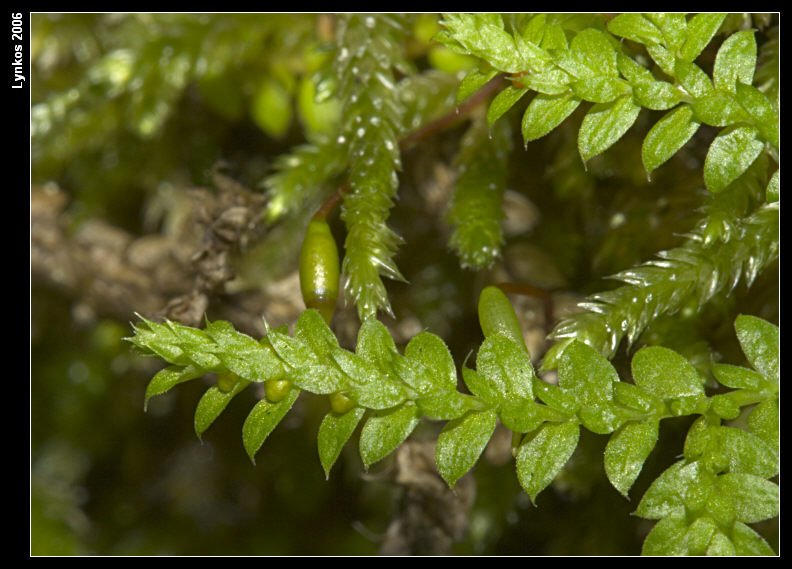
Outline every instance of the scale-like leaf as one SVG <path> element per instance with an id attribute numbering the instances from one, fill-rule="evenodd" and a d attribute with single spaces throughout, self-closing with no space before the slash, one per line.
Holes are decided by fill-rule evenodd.
<path id="1" fill-rule="evenodd" d="M 204 394 L 199 401 L 196 408 L 194 416 L 194 429 L 196 434 L 200 439 L 202 435 L 222 412 L 234 397 L 240 393 L 250 383 L 244 380 L 241 380 L 234 385 L 230 391 L 222 391 L 216 386 L 210 387 Z"/>
<path id="2" fill-rule="evenodd" d="M 376 413 L 368 419 L 362 429 L 359 442 L 361 458 L 366 469 L 374 463 L 386 457 L 402 443 L 412 432 L 421 420 L 421 413 L 418 407 L 412 402 L 405 402 L 397 407 Z"/>
<path id="3" fill-rule="evenodd" d="M 529 436 L 529 440 L 521 444 L 516 454 L 516 467 L 519 480 L 523 488 L 532 500 L 553 481 L 572 455 L 578 444 L 580 428 L 576 421 L 568 421 L 560 423 L 544 423 L 535 435 Z"/>
<path id="4" fill-rule="evenodd" d="M 522 131 L 524 142 L 527 143 L 542 137 L 549 133 L 565 120 L 580 104 L 582 100 L 570 93 L 556 95 L 546 95 L 542 93 L 538 93 L 528 106 L 522 120 Z"/>
<path id="5" fill-rule="evenodd" d="M 671 399 L 683 397 L 701 395 L 703 391 L 701 380 L 697 371 L 684 357 L 672 350 L 659 346 L 651 346 L 640 349 L 634 356 L 632 362 L 632 370 L 635 384 L 647 392 L 661 399 Z"/>
<path id="6" fill-rule="evenodd" d="M 724 189 L 746 171 L 760 155 L 764 148 L 763 144 L 758 138 L 758 132 L 755 127 L 744 125 L 723 129 L 710 145 L 704 165 L 704 177 L 706 185 L 710 192 L 716 193 Z"/>
<path id="7" fill-rule="evenodd" d="M 629 490 L 640 473 L 646 459 L 654 448 L 658 438 L 659 426 L 659 420 L 648 419 L 644 421 L 625 423 L 611 436 L 605 450 L 604 459 L 605 470 L 611 484 L 626 498 Z"/>
<path id="8" fill-rule="evenodd" d="M 642 144 L 642 160 L 647 173 L 650 173 L 669 159 L 690 140 L 701 124 L 694 119 L 692 108 L 688 105 L 682 105 L 666 113 L 649 131 Z"/>
<path id="9" fill-rule="evenodd" d="M 497 416 L 493 410 L 477 412 L 471 412 L 446 424 L 439 436 L 436 447 L 436 461 L 439 472 L 448 485 L 453 488 L 458 480 L 470 470 L 477 461 L 492 436 L 496 426 Z"/>
<path id="10" fill-rule="evenodd" d="M 631 96 L 622 96 L 614 101 L 607 103 L 596 103 L 585 116 L 578 135 L 578 148 L 581 158 L 585 162 L 606 150 L 622 137 L 627 130 L 633 125 L 640 112 L 641 108 L 635 105 Z"/>
<path id="11" fill-rule="evenodd" d="M 739 315 L 735 321 L 735 327 L 738 339 L 745 355 L 754 368 L 770 380 L 778 381 L 780 377 L 779 365 L 780 361 L 780 339 L 779 328 L 764 320 L 750 315 Z"/>
<path id="12" fill-rule="evenodd" d="M 267 438 L 291 408 L 300 393 L 300 389 L 292 388 L 283 400 L 273 403 L 265 399 L 259 400 L 248 415 L 243 425 L 243 445 L 251 461 L 255 464 L 255 455 Z"/>
<path id="13" fill-rule="evenodd" d="M 328 479 L 330 471 L 338 458 L 344 446 L 351 436 L 365 412 L 363 407 L 354 407 L 343 414 L 329 413 L 325 416 L 320 426 L 318 436 L 318 451 L 321 464 Z"/>

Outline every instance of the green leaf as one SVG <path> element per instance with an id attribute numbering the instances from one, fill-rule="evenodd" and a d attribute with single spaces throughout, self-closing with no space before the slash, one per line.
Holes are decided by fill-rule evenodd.
<path id="1" fill-rule="evenodd" d="M 289 372 L 285 377 L 294 383 L 299 388 L 315 394 L 328 394 L 342 391 L 349 388 L 353 385 L 350 378 L 331 365 L 323 365 L 319 364 L 302 366 Z"/>
<path id="2" fill-rule="evenodd" d="M 355 386 L 350 388 L 346 391 L 346 395 L 363 407 L 370 409 L 387 409 L 400 404 L 407 398 L 407 393 L 405 387 L 401 384 L 386 377 L 375 376 L 374 380 L 362 385 Z"/>
<path id="3" fill-rule="evenodd" d="M 708 511 L 717 508 L 718 512 L 716 519 L 726 521 L 724 514 L 732 514 L 737 521 L 748 523 L 754 523 L 778 516 L 780 512 L 780 491 L 779 486 L 761 477 L 743 473 L 727 473 L 717 477 L 715 488 L 716 492 L 711 498 L 707 505 Z"/>
<path id="4" fill-rule="evenodd" d="M 216 386 L 210 387 L 203 395 L 197 404 L 194 416 L 194 430 L 199 439 L 208 428 L 222 412 L 234 397 L 244 389 L 250 382 L 241 379 L 235 384 L 231 390 L 226 392 L 222 391 Z"/>
<path id="5" fill-rule="evenodd" d="M 534 380 L 534 392 L 543 403 L 569 417 L 574 416 L 579 407 L 579 403 L 575 396 L 559 386 L 545 382 L 538 378 Z"/>
<path id="6" fill-rule="evenodd" d="M 589 70 L 588 77 L 603 75 L 616 77 L 617 73 L 617 53 L 605 34 L 593 28 L 586 28 L 576 34 L 570 45 L 570 50 L 581 65 Z M 579 80 L 585 77 L 578 75 Z"/>
<path id="7" fill-rule="evenodd" d="M 419 398 L 416 402 L 423 414 L 430 418 L 440 420 L 448 420 L 457 419 L 469 411 L 474 410 L 482 410 L 483 406 L 478 398 L 453 390 L 434 394 Z"/>
<path id="8" fill-rule="evenodd" d="M 612 432 L 622 420 L 611 404 L 613 397 L 613 386 L 619 379 L 616 370 L 600 352 L 581 342 L 573 341 L 561 355 L 558 369 L 559 377 L 559 386 L 576 399 L 578 414 L 584 426 L 593 432 L 600 434 Z"/>
<path id="9" fill-rule="evenodd" d="M 735 321 L 735 329 L 742 349 L 752 366 L 770 380 L 778 382 L 780 378 L 780 336 L 778 327 L 760 318 L 749 315 L 739 315 Z"/>
<path id="10" fill-rule="evenodd" d="M 385 325 L 375 318 L 370 318 L 362 323 L 358 333 L 356 348 L 356 354 L 365 360 L 374 364 L 381 372 L 386 373 L 393 371 L 392 361 L 394 354 L 398 354 L 393 338 Z"/>
<path id="11" fill-rule="evenodd" d="M 508 338 L 526 351 L 525 342 L 520 324 L 513 307 L 505 293 L 499 287 L 490 285 L 483 288 L 480 294 L 477 308 L 480 326 L 486 339 L 498 335 Z"/>
<path id="12" fill-rule="evenodd" d="M 308 365 L 319 365 L 321 361 L 311 348 L 298 338 L 293 338 L 284 333 L 274 329 L 267 332 L 266 339 L 281 359 L 292 368 L 299 368 Z"/>
<path id="13" fill-rule="evenodd" d="M 709 192 L 716 193 L 724 189 L 748 169 L 761 153 L 764 147 L 763 143 L 757 139 L 758 133 L 756 128 L 746 125 L 723 129 L 710 145 L 704 165 L 704 179 Z"/>
<path id="14" fill-rule="evenodd" d="M 713 71 L 713 81 L 716 88 L 734 93 L 738 82 L 748 85 L 752 85 L 757 58 L 757 47 L 753 30 L 746 30 L 733 33 L 722 44 L 716 56 Z"/>
<path id="15" fill-rule="evenodd" d="M 496 121 L 504 114 L 508 111 L 528 92 L 528 88 L 522 88 L 515 85 L 508 85 L 494 97 L 487 110 L 486 120 L 488 125 L 492 125 Z"/>
<path id="16" fill-rule="evenodd" d="M 433 371 L 420 362 L 399 355 L 395 355 L 392 361 L 393 367 L 396 377 L 418 393 L 420 395 L 427 395 L 438 390 Z"/>
<path id="17" fill-rule="evenodd" d="M 780 201 L 780 170 L 776 170 L 773 174 L 768 185 L 766 189 L 766 201 L 769 203 L 774 203 Z"/>
<path id="18" fill-rule="evenodd" d="M 660 44 L 647 45 L 647 51 L 652 59 L 664 73 L 672 77 L 675 77 L 675 66 L 677 59 L 673 54 Z"/>
<path id="19" fill-rule="evenodd" d="M 650 173 L 669 159 L 696 133 L 700 125 L 693 117 L 693 111 L 689 105 L 683 105 L 667 113 L 649 130 L 642 144 L 642 161 L 647 173 Z"/>
<path id="20" fill-rule="evenodd" d="M 714 536 L 720 532 L 715 521 L 708 516 L 701 516 L 693 521 L 688 528 L 685 535 L 684 540 L 686 544 L 688 554 L 699 555 L 703 554 L 713 540 Z"/>
<path id="21" fill-rule="evenodd" d="M 779 125 L 779 116 L 777 111 L 766 95 L 753 86 L 738 82 L 736 85 L 736 97 L 738 102 L 747 112 L 752 118 L 762 137 L 769 143 L 777 148 L 780 142 Z"/>
<path id="22" fill-rule="evenodd" d="M 726 16 L 724 13 L 699 13 L 692 17 L 687 23 L 687 36 L 685 42 L 680 51 L 680 57 L 686 61 L 691 62 L 703 51 L 717 32 Z"/>
<path id="23" fill-rule="evenodd" d="M 165 324 L 173 333 L 175 340 L 179 346 L 194 364 L 206 370 L 218 371 L 222 363 L 220 358 L 212 352 L 217 351 L 217 345 L 210 336 L 204 331 L 167 320 Z M 251 341 L 256 342 L 251 337 Z"/>
<path id="24" fill-rule="evenodd" d="M 773 450 L 777 455 L 780 451 L 780 423 L 778 397 L 776 396 L 761 402 L 752 409 L 748 417 L 748 425 L 751 432 L 752 433 L 766 442 Z"/>
<path id="25" fill-rule="evenodd" d="M 528 89 L 541 93 L 549 95 L 560 95 L 569 92 L 572 77 L 562 69 L 554 67 L 540 73 L 533 73 L 527 76 L 519 78 L 519 82 Z"/>
<path id="26" fill-rule="evenodd" d="M 580 341 L 574 341 L 569 344 L 560 357 L 558 372 L 558 384 L 575 396 L 581 405 L 589 405 L 596 406 L 602 402 L 612 400 L 613 386 L 619 379 L 618 374 L 612 364 L 600 352 Z"/>
<path id="27" fill-rule="evenodd" d="M 570 93 L 558 95 L 546 95 L 542 93 L 538 93 L 527 107 L 522 119 L 522 135 L 525 143 L 541 138 L 553 130 L 565 120 L 580 104 L 581 100 Z"/>
<path id="28" fill-rule="evenodd" d="M 343 414 L 328 413 L 324 418 L 320 426 L 318 436 L 318 447 L 319 457 L 327 479 L 331 470 L 346 443 L 349 439 L 357 426 L 365 411 L 362 407 L 355 407 Z"/>
<path id="29" fill-rule="evenodd" d="M 683 455 L 689 462 L 700 458 L 704 453 L 708 451 L 717 435 L 717 428 L 720 424 L 716 419 L 711 419 L 706 415 L 702 415 L 695 421 L 689 429 L 684 444 L 683 451 Z"/>
<path id="30" fill-rule="evenodd" d="M 499 15 L 451 13 L 443 15 L 442 25 L 447 29 L 453 42 L 445 42 L 450 48 L 482 58 L 496 69 L 511 73 L 516 73 L 526 70 L 526 62 L 513 37 L 503 29 L 503 22 Z M 442 42 L 445 36 L 439 36 Z"/>
<path id="31" fill-rule="evenodd" d="M 346 375 L 350 377 L 355 384 L 362 385 L 368 383 L 374 378 L 379 376 L 380 372 L 374 365 L 355 354 L 341 348 L 331 350 L 330 354 L 333 360 Z"/>
<path id="32" fill-rule="evenodd" d="M 521 345 L 516 344 L 512 339 L 500 336 L 492 336 L 484 340 L 476 358 L 477 371 L 484 376 L 489 385 L 497 392 L 501 401 L 513 399 L 533 400 L 532 381 L 535 376 L 530 357 Z"/>
<path id="33" fill-rule="evenodd" d="M 658 438 L 659 426 L 659 420 L 648 419 L 643 421 L 625 423 L 611 436 L 605 450 L 604 459 L 605 470 L 611 484 L 623 495 L 627 498 L 629 490 L 640 473 L 646 459 L 654 448 Z"/>
<path id="34" fill-rule="evenodd" d="M 144 401 L 144 412 L 147 408 L 148 401 L 154 396 L 163 394 L 178 384 L 203 376 L 206 371 L 191 365 L 186 367 L 176 366 L 169 366 L 159 371 L 151 380 L 148 384 L 146 389 Z"/>
<path id="35" fill-rule="evenodd" d="M 715 89 L 709 93 L 699 98 L 693 102 L 692 106 L 696 119 L 705 124 L 722 127 L 741 121 L 746 121 L 750 118 L 746 112 L 738 102 L 733 94 L 719 89 Z"/>
<path id="36" fill-rule="evenodd" d="M 270 434 L 292 407 L 300 393 L 300 389 L 292 388 L 285 398 L 276 403 L 269 402 L 266 398 L 259 400 L 248 415 L 243 425 L 243 445 L 251 461 L 255 464 L 255 455 Z"/>
<path id="37" fill-rule="evenodd" d="M 649 20 L 641 14 L 631 12 L 629 13 L 622 13 L 613 18 L 607 25 L 608 31 L 615 35 L 643 44 L 657 44 L 663 42 L 663 37 L 661 31 Z"/>
<path id="38" fill-rule="evenodd" d="M 492 436 L 496 426 L 497 417 L 494 411 L 489 410 L 478 412 L 471 412 L 446 424 L 438 437 L 436 448 L 436 461 L 439 472 L 448 485 L 453 488 L 458 480 L 468 472 L 477 461 Z"/>
<path id="39" fill-rule="evenodd" d="M 644 494 L 635 512 L 638 516 L 649 519 L 661 519 L 675 512 L 683 512 L 686 505 L 691 502 L 704 502 L 711 492 L 714 482 L 711 475 L 706 472 L 698 461 L 689 463 L 685 460 L 681 460 L 669 467 L 655 480 Z"/>
<path id="40" fill-rule="evenodd" d="M 629 88 L 620 78 L 609 76 L 597 76 L 578 80 L 572 84 L 572 90 L 575 95 L 581 99 L 592 102 L 599 103 L 608 103 L 620 96 L 624 95 L 629 92 Z"/>
<path id="41" fill-rule="evenodd" d="M 664 400 L 690 396 L 697 396 L 703 394 L 703 390 L 699 374 L 689 361 L 675 351 L 659 346 L 649 346 L 641 349 L 634 355 L 632 362 L 632 372 L 635 384 L 652 395 Z"/>
<path id="42" fill-rule="evenodd" d="M 460 103 L 479 89 L 492 79 L 498 74 L 498 71 L 493 69 L 485 73 L 477 70 L 474 70 L 468 73 L 462 80 L 459 85 L 457 92 L 457 103 Z"/>
<path id="43" fill-rule="evenodd" d="M 568 42 L 562 25 L 556 23 L 544 24 L 542 39 L 540 44 L 543 49 L 549 52 L 561 50 L 561 51 L 568 50 Z"/>
<path id="44" fill-rule="evenodd" d="M 779 458 L 774 449 L 760 438 L 741 429 L 730 427 L 720 426 L 717 431 L 720 450 L 728 457 L 727 471 L 734 473 L 744 473 L 766 478 L 771 478 L 779 472 Z"/>
<path id="45" fill-rule="evenodd" d="M 687 554 L 687 550 L 685 536 L 688 530 L 688 526 L 685 511 L 678 510 L 664 517 L 654 526 L 645 539 L 642 547 L 641 556 L 678 556 Z"/>
<path id="46" fill-rule="evenodd" d="M 603 152 L 620 139 L 633 124 L 639 115 L 641 108 L 634 104 L 631 96 L 623 96 L 610 103 L 597 103 L 588 112 L 584 118 L 578 136 L 578 149 L 581 157 L 584 162 Z"/>
<path id="47" fill-rule="evenodd" d="M 338 346 L 338 340 L 321 315 L 316 309 L 309 309 L 300 314 L 295 325 L 294 337 L 299 340 L 321 358 L 327 357 L 330 353 L 330 349 Z"/>
<path id="48" fill-rule="evenodd" d="M 702 97 L 710 93 L 713 89 L 713 85 L 709 76 L 699 67 L 695 63 L 691 63 L 677 59 L 674 65 L 674 75 L 677 79 L 682 87 L 694 98 Z"/>
<path id="49" fill-rule="evenodd" d="M 677 89 L 669 82 L 652 80 L 653 81 L 643 82 L 633 86 L 633 96 L 635 100 L 640 106 L 653 110 L 667 110 L 677 105 L 681 101 L 681 96 Z"/>
<path id="50" fill-rule="evenodd" d="M 613 385 L 614 400 L 619 404 L 631 409 L 643 412 L 657 411 L 661 411 L 663 407 L 663 402 L 640 388 L 633 384 L 619 381 Z"/>
<path id="51" fill-rule="evenodd" d="M 763 376 L 757 372 L 743 367 L 726 364 L 714 364 L 711 369 L 713 375 L 718 382 L 727 387 L 735 389 L 745 389 L 754 390 L 759 389 L 763 380 Z"/>
<path id="52" fill-rule="evenodd" d="M 736 555 L 742 555 L 746 556 L 751 555 L 777 555 L 762 536 L 748 526 L 740 522 L 736 522 L 732 527 L 732 540 L 734 544 Z"/>
<path id="53" fill-rule="evenodd" d="M 579 440 L 580 428 L 576 421 L 567 421 L 560 423 L 544 423 L 533 436 L 529 435 L 519 448 L 516 457 L 516 466 L 519 482 L 534 503 L 537 495 L 552 482 L 567 462 L 576 448 Z"/>
<path id="54" fill-rule="evenodd" d="M 503 425 L 514 432 L 519 433 L 526 433 L 531 432 L 540 427 L 542 423 L 550 418 L 547 408 L 540 405 L 536 402 L 532 400 L 512 400 L 504 403 L 500 406 L 499 413 L 499 417 Z"/>
<path id="55" fill-rule="evenodd" d="M 368 419 L 362 429 L 359 443 L 361 457 L 366 470 L 374 463 L 386 457 L 408 437 L 419 423 L 421 418 L 420 411 L 413 402 L 407 402 L 393 409 L 377 412 Z"/>
<path id="56" fill-rule="evenodd" d="M 685 13 L 670 12 L 670 13 L 663 12 L 661 13 L 647 13 L 646 17 L 656 25 L 662 31 L 665 46 L 674 53 L 678 52 L 681 48 L 687 37 L 687 22 Z"/>
<path id="57" fill-rule="evenodd" d="M 502 395 L 499 391 L 500 386 L 492 384 L 484 375 L 472 369 L 463 366 L 462 371 L 463 381 L 470 392 L 492 406 L 497 406 L 502 399 Z"/>
<path id="58" fill-rule="evenodd" d="M 437 388 L 445 390 L 455 390 L 457 385 L 457 375 L 455 363 L 444 341 L 436 335 L 426 331 L 422 331 L 411 339 L 405 348 L 404 357 L 421 363 L 432 372 L 432 381 Z"/>
<path id="59" fill-rule="evenodd" d="M 734 545 L 729 537 L 720 531 L 714 534 L 706 551 L 706 555 L 711 556 L 735 556 L 735 549 Z"/>
<path id="60" fill-rule="evenodd" d="M 541 72 L 552 66 L 552 58 L 544 49 L 525 36 L 515 35 L 514 41 L 522 60 L 521 69 L 524 71 Z"/>
<path id="61" fill-rule="evenodd" d="M 176 335 L 167 325 L 148 320 L 140 316 L 143 325 L 134 326 L 135 334 L 129 340 L 141 353 L 154 355 L 166 362 L 180 366 L 186 366 L 193 363 L 179 346 Z"/>

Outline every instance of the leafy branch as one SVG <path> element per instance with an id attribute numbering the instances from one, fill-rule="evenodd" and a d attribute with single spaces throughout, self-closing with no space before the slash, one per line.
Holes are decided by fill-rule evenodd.
<path id="1" fill-rule="evenodd" d="M 384 324 L 368 318 L 361 327 L 354 352 L 342 348 L 318 311 L 306 310 L 297 321 L 294 336 L 273 328 L 259 341 L 237 331 L 226 321 L 207 322 L 203 331 L 173 322 L 158 323 L 144 319 L 129 339 L 141 353 L 170 363 L 147 386 L 146 401 L 184 382 L 215 373 L 219 379 L 199 400 L 195 415 L 195 431 L 199 438 L 234 398 L 252 383 L 264 383 L 266 396 L 256 403 L 242 426 L 244 447 L 251 460 L 303 391 L 327 397 L 330 407 L 318 431 L 318 454 L 326 476 L 360 423 L 359 452 L 366 468 L 390 455 L 413 431 L 422 419 L 445 421 L 436 446 L 437 469 L 451 487 L 476 464 L 499 421 L 518 436 L 514 452 L 517 478 L 532 500 L 554 480 L 577 447 L 581 427 L 610 437 L 604 456 L 605 471 L 612 485 L 626 496 L 655 445 L 661 420 L 699 414 L 686 439 L 683 458 L 655 481 L 639 503 L 635 514 L 660 521 L 643 546 L 647 553 L 710 550 L 769 553 L 769 546 L 745 525 L 773 517 L 778 514 L 778 487 L 768 480 L 778 473 L 779 329 L 756 317 L 739 316 L 734 325 L 751 369 L 721 363 L 713 367 L 715 378 L 730 390 L 707 396 L 697 370 L 677 352 L 658 346 L 641 348 L 632 359 L 632 384 L 621 380 L 610 362 L 597 351 L 574 339 L 560 355 L 558 385 L 537 378 L 525 348 L 500 331 L 487 336 L 477 352 L 475 369 L 462 366 L 462 382 L 468 392 L 459 391 L 456 368 L 443 340 L 428 332 L 420 332 L 400 353 Z M 748 406 L 747 430 L 722 425 L 723 421 L 734 420 Z M 669 532 L 682 532 L 684 540 L 666 541 Z"/>

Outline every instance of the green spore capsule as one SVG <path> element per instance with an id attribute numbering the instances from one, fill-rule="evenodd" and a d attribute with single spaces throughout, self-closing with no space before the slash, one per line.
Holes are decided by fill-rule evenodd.
<path id="1" fill-rule="evenodd" d="M 299 270 L 301 291 L 306 307 L 318 310 L 325 320 L 329 324 L 334 313 L 337 301 L 339 288 L 339 259 L 337 246 L 327 222 L 323 219 L 314 218 L 310 222 L 306 231 L 300 255 Z"/>
<path id="2" fill-rule="evenodd" d="M 487 286 L 482 291 L 479 298 L 478 311 L 480 325 L 485 338 L 499 334 L 510 338 L 528 352 L 518 319 L 511 303 L 504 292 L 496 286 Z"/>

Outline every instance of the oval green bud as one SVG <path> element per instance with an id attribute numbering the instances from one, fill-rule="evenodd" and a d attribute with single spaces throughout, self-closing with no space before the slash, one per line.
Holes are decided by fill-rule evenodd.
<path id="1" fill-rule="evenodd" d="M 485 338 L 499 334 L 510 338 L 527 351 L 523 334 L 516 314 L 511 303 L 504 292 L 500 288 L 491 285 L 484 288 L 479 297 L 478 312 L 481 328 Z"/>
<path id="2" fill-rule="evenodd" d="M 334 393 L 329 395 L 331 410 L 337 414 L 343 414 L 355 407 L 356 403 L 341 393 Z"/>
<path id="3" fill-rule="evenodd" d="M 338 296 L 340 274 L 338 249 L 327 222 L 322 219 L 312 219 L 307 228 L 300 255 L 299 271 L 301 291 L 306 307 L 317 309 L 329 325 L 335 310 Z"/>
<path id="4" fill-rule="evenodd" d="M 264 387 L 266 398 L 272 403 L 277 403 L 286 397 L 291 389 L 291 382 L 284 379 L 280 379 L 278 380 L 269 380 L 265 382 Z"/>
<path id="5" fill-rule="evenodd" d="M 231 391 L 235 387 L 239 380 L 238 376 L 232 372 L 228 371 L 224 371 L 217 374 L 217 387 L 221 392 L 226 393 Z"/>

